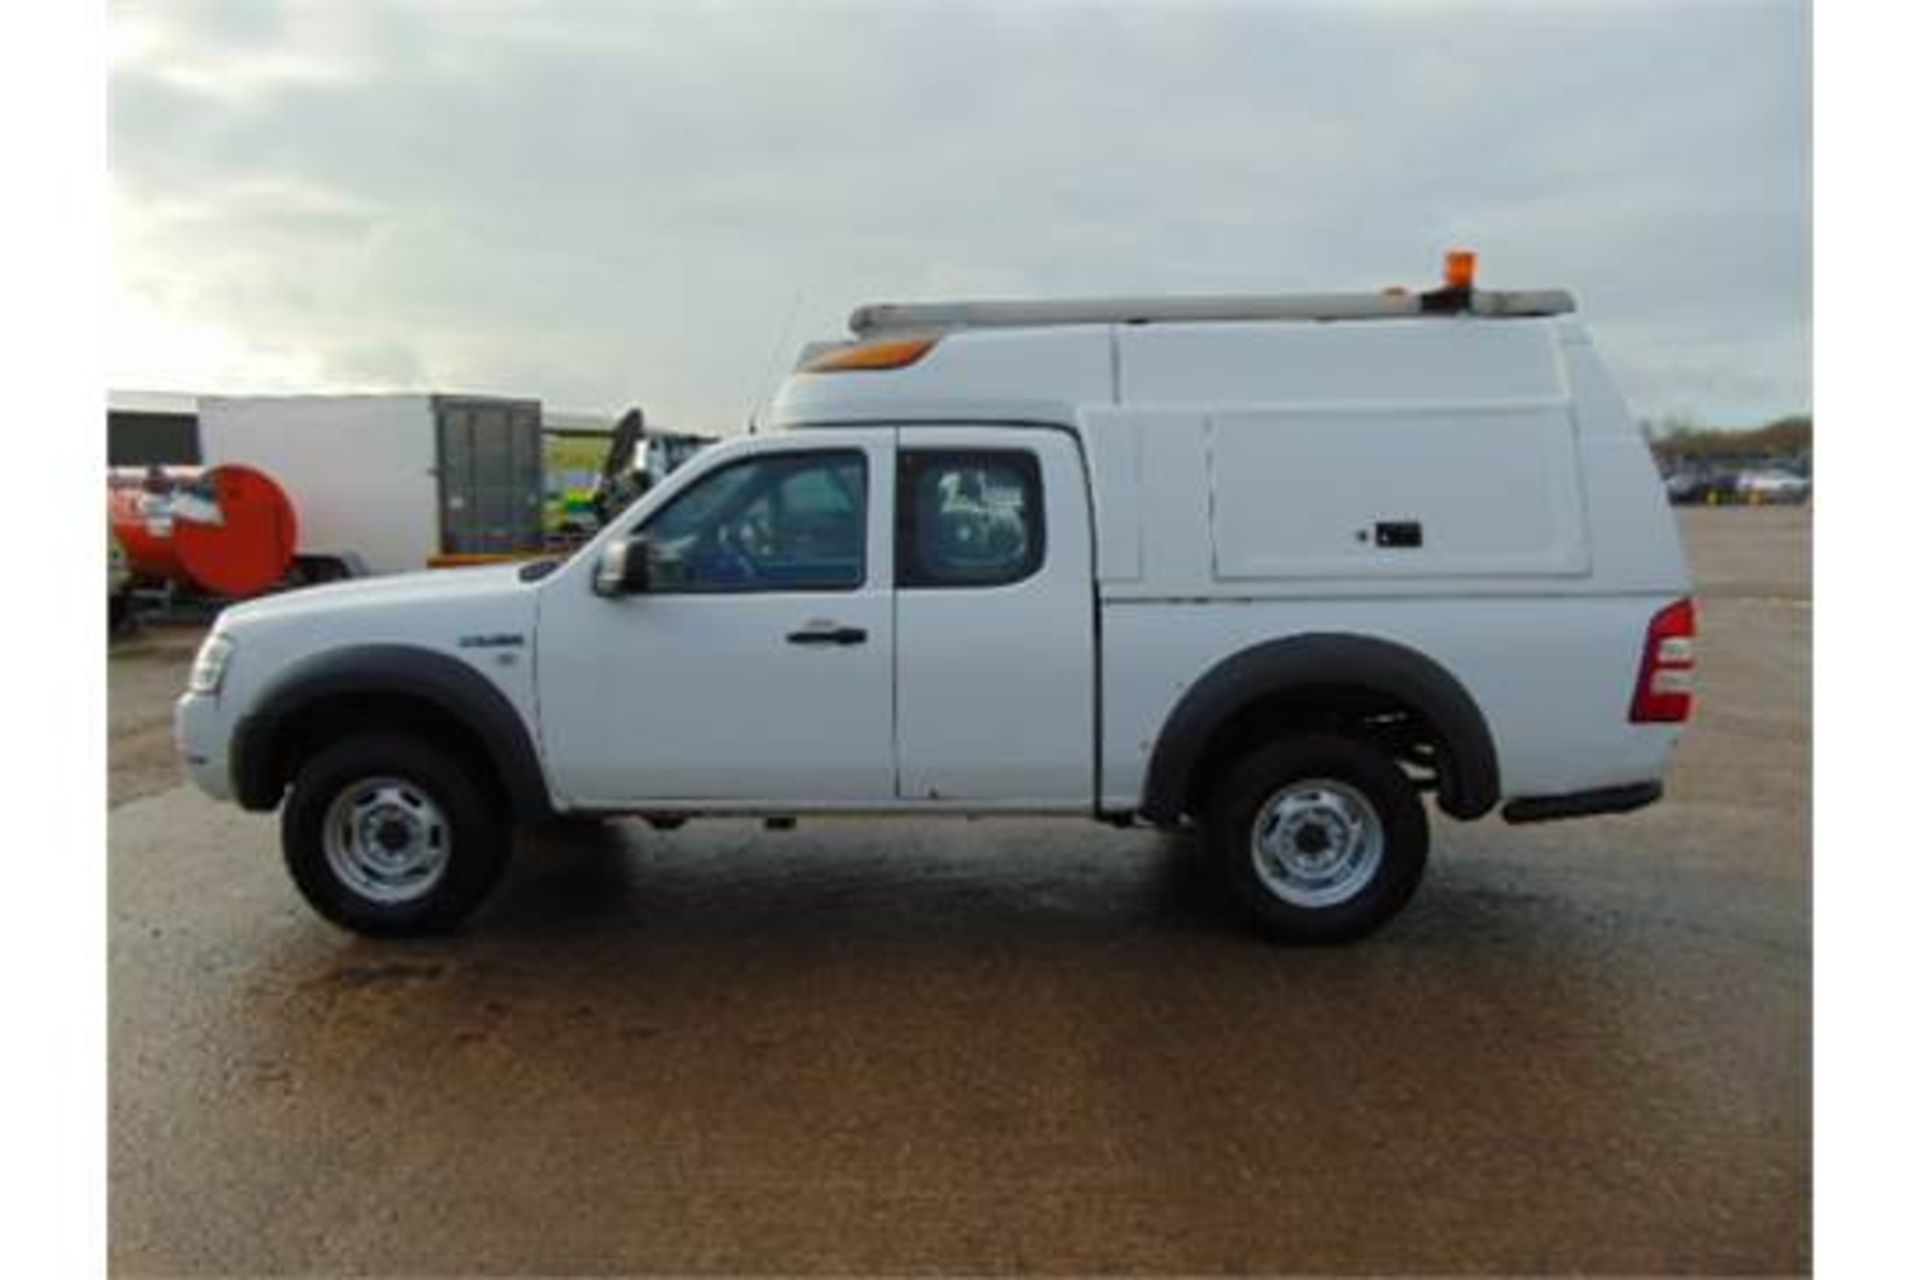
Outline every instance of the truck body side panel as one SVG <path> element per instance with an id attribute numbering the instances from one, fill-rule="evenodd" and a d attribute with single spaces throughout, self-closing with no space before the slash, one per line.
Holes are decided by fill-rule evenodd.
<path id="1" fill-rule="evenodd" d="M 1215 665 L 1253 644 L 1305 633 L 1347 633 L 1400 643 L 1443 665 L 1475 698 L 1493 735 L 1505 797 L 1541 796 L 1644 782 L 1662 775 L 1679 726 L 1629 724 L 1628 711 L 1649 619 L 1688 590 L 1686 565 L 1644 441 L 1578 322 L 1282 327 L 1217 336 L 1190 328 L 1119 332 L 1122 388 L 1129 405 L 1086 409 L 1080 421 L 1094 461 L 1094 504 L 1137 509 L 1139 559 L 1102 563 L 1103 809 L 1134 808 L 1158 734 L 1183 692 Z M 1379 546 L 1375 520 L 1420 520 L 1425 539 L 1418 549 Z M 1116 452 L 1138 458 L 1130 470 L 1098 464 Z M 1099 528 L 1126 523 L 1098 513 Z M 1274 405 L 1238 404 L 1267 395 Z"/>
<path id="2" fill-rule="evenodd" d="M 1411 318 L 1347 324 L 1277 323 L 1158 324 L 1117 327 L 1114 332 L 1119 373 L 1119 402 L 1137 406 L 1204 405 L 1219 409 L 1256 405 L 1408 405 L 1471 400 L 1552 400 L 1567 394 L 1558 359 L 1553 320 L 1537 319 L 1500 320 Z"/>
<path id="3" fill-rule="evenodd" d="M 1583 328 L 1564 322 L 1563 348 L 1579 432 L 1584 497 L 1593 562 L 1591 581 L 1603 590 L 1650 590 L 1681 595 L 1691 580 L 1677 523 L 1646 442 L 1625 401 Z"/>
<path id="4" fill-rule="evenodd" d="M 1583 574 L 1588 566 L 1572 418 L 1565 401 L 1442 402 L 1408 407 L 1228 411 L 1207 416 L 1206 444 L 1210 477 L 1214 577 L 1223 582 L 1284 578 L 1375 580 L 1477 576 L 1562 576 Z"/>
<path id="5" fill-rule="evenodd" d="M 1678 736 L 1678 725 L 1630 725 L 1627 717 L 1648 620 L 1672 595 L 1565 595 L 1524 598 L 1474 596 L 1407 599 L 1310 596 L 1281 600 L 1120 602 L 1102 609 L 1103 810 L 1130 811 L 1138 805 L 1155 741 L 1182 694 L 1211 668 L 1242 650 L 1275 638 L 1311 633 L 1363 635 L 1404 645 L 1443 666 L 1475 698 L 1493 736 L 1504 798 L 1554 794 L 1657 779 Z"/>

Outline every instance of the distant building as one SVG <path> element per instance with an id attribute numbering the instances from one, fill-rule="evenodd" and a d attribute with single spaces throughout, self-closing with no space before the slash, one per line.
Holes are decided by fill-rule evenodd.
<path id="1" fill-rule="evenodd" d="M 108 466 L 197 465 L 203 461 L 200 437 L 198 397 L 190 394 L 128 391 L 109 391 L 107 404 Z"/>

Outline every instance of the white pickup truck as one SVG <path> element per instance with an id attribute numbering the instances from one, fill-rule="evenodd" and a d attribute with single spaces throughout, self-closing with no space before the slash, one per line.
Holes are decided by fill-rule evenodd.
<path id="1" fill-rule="evenodd" d="M 1410 898 L 1428 855 L 1427 795 L 1450 818 L 1525 821 L 1627 811 L 1653 801 L 1691 701 L 1693 613 L 1676 528 L 1642 437 L 1563 291 L 1486 292 L 1466 282 L 1424 293 L 861 307 L 849 341 L 811 347 L 774 402 L 774 429 L 705 451 L 564 562 L 438 572 L 302 590 L 227 609 L 205 643 L 177 709 L 176 742 L 200 788 L 256 811 L 281 807 L 284 854 L 296 885 L 323 916 L 365 934 L 404 935 L 452 928 L 482 901 L 508 859 L 516 822 L 638 814 L 665 826 L 708 814 L 1057 814 L 1194 831 L 1257 925 L 1293 941 L 1349 939 L 1382 924 Z"/>

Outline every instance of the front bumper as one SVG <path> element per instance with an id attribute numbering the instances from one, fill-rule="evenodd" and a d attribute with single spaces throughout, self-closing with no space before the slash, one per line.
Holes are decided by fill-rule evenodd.
<path id="1" fill-rule="evenodd" d="M 173 738 L 187 774 L 197 787 L 212 798 L 224 801 L 233 799 L 228 764 L 228 734 L 217 696 L 187 692 L 178 699 L 174 708 Z"/>

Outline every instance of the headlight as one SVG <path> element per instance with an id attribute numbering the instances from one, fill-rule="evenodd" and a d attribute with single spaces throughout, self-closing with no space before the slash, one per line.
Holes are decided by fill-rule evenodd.
<path id="1" fill-rule="evenodd" d="M 190 672 L 188 684 L 189 691 L 196 694 L 215 694 L 219 690 L 227 664 L 234 647 L 233 643 L 223 635 L 216 634 L 209 637 L 199 649 Z"/>

